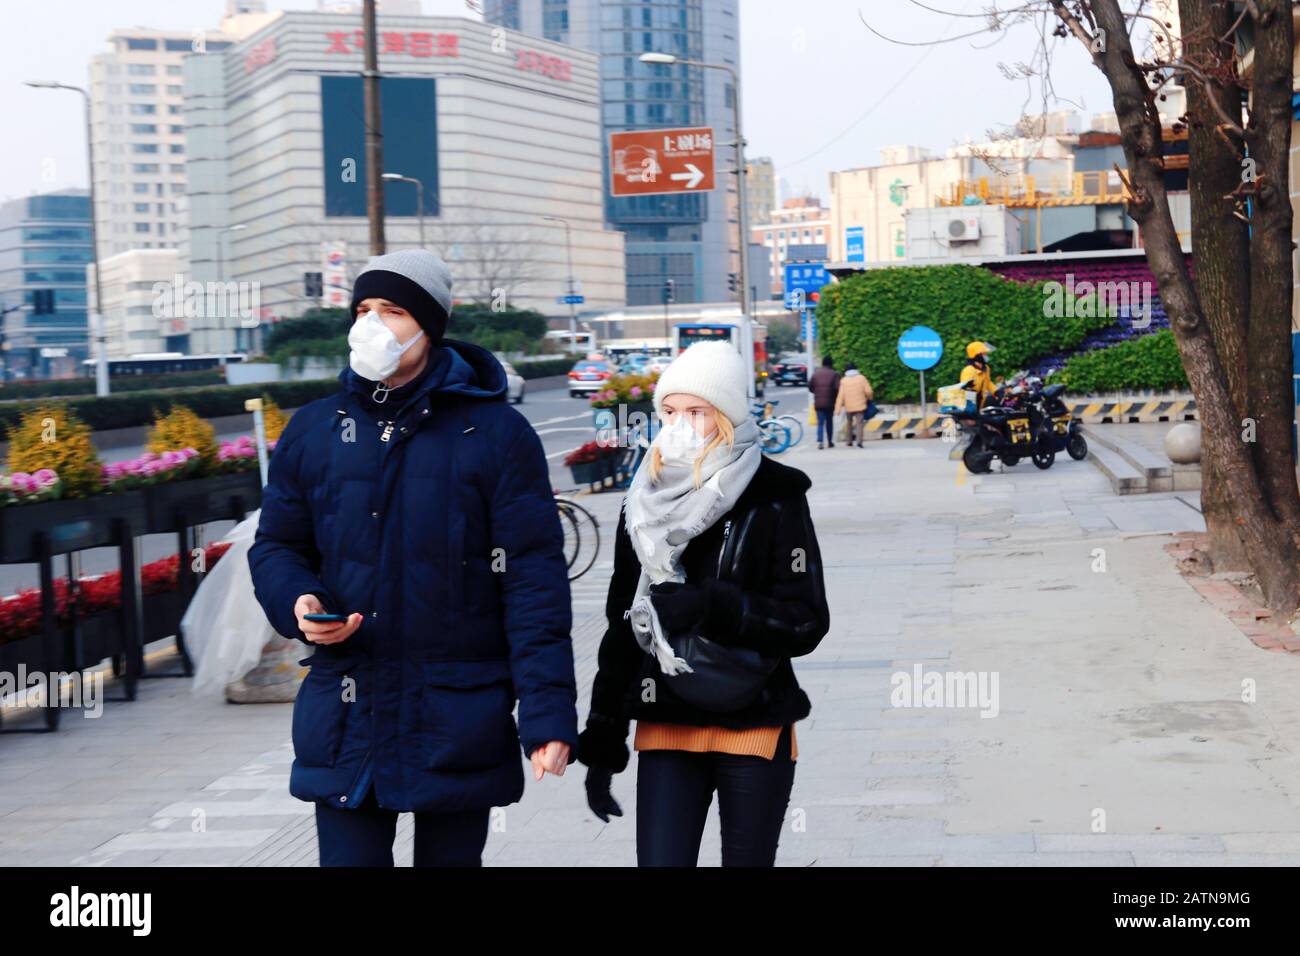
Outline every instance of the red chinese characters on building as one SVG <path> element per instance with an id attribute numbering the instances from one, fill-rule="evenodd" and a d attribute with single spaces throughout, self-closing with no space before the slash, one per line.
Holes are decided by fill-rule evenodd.
<path id="1" fill-rule="evenodd" d="M 411 31 L 382 31 L 378 39 L 378 49 L 381 54 L 402 55 L 425 58 L 432 57 L 459 57 L 458 34 Z M 365 44 L 363 30 L 345 32 L 332 32 L 325 34 L 330 44 L 325 51 L 329 54 L 342 53 L 347 54 L 364 52 Z"/>
<path id="2" fill-rule="evenodd" d="M 571 62 L 555 56 L 551 56 L 528 50 L 517 50 L 515 67 L 522 71 L 535 73 L 563 81 L 571 81 Z"/>
<path id="3" fill-rule="evenodd" d="M 270 37 L 248 50 L 244 57 L 244 66 L 246 74 L 250 74 L 259 68 L 273 61 L 276 56 L 276 43 L 274 37 Z"/>

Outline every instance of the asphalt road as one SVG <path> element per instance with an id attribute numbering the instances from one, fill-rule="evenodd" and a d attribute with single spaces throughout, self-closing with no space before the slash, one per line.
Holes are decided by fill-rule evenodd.
<path id="1" fill-rule="evenodd" d="M 560 491 L 574 488 L 571 474 L 562 461 L 569 452 L 595 437 L 592 412 L 586 398 L 571 398 L 565 388 L 526 389 L 524 402 L 515 407 L 532 423 L 540 438 L 550 467 L 552 486 Z M 36 565 L 0 565 L 0 595 L 10 595 L 23 588 L 38 586 L 39 580 Z M 114 549 L 104 548 L 81 552 L 81 574 L 93 574 L 117 570 L 117 554 Z M 149 535 L 140 540 L 141 561 L 145 563 L 167 556 L 175 547 L 175 535 Z M 798 410 L 806 407 L 806 390 L 799 388 L 769 389 L 768 396 L 781 400 L 780 411 Z M 245 416 L 218 421 L 217 426 L 218 439 L 234 439 L 250 429 L 242 423 Z M 142 453 L 143 445 L 115 443 L 114 447 L 101 449 L 105 461 L 122 460 Z M 217 540 L 232 527 L 231 521 L 206 525 L 202 530 L 206 544 Z M 66 573 L 66 558 L 56 558 L 55 573 Z"/>

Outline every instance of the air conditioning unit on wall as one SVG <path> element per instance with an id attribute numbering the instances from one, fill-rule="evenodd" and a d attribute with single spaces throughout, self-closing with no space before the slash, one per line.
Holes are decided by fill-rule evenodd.
<path id="1" fill-rule="evenodd" d="M 963 216 L 951 219 L 948 224 L 948 237 L 951 242 L 976 241 L 980 238 L 980 224 L 978 216 Z"/>

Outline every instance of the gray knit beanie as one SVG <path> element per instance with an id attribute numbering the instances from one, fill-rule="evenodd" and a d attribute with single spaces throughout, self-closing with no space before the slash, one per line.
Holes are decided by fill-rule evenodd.
<path id="1" fill-rule="evenodd" d="M 435 346 L 441 342 L 452 308 L 452 275 L 445 261 L 435 254 L 424 249 L 410 249 L 372 257 L 354 282 L 351 309 L 354 319 L 358 303 L 368 298 L 385 298 L 410 312 Z"/>

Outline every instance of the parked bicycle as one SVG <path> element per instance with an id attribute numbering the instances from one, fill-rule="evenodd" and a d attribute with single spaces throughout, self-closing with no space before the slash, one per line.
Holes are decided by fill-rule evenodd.
<path id="1" fill-rule="evenodd" d="M 576 580 L 585 574 L 594 564 L 599 552 L 600 538 L 598 521 L 593 514 L 575 501 L 556 492 L 554 497 L 558 508 L 564 535 L 564 552 L 570 581 Z"/>
<path id="2" fill-rule="evenodd" d="M 782 453 L 793 444 L 790 426 L 784 422 L 767 414 L 771 403 L 754 403 L 751 408 L 751 413 L 757 422 L 761 436 L 761 446 L 764 453 L 773 455 Z"/>

